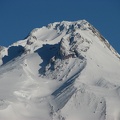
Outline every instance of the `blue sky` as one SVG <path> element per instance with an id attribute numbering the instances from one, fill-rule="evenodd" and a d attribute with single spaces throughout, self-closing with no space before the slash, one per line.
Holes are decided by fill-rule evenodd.
<path id="1" fill-rule="evenodd" d="M 25 38 L 31 30 L 37 27 L 41 27 L 50 23 L 53 22 L 65 20 L 70 21 L 74 21 L 78 20 L 85 19 L 98 29 L 101 33 L 112 45 L 120 54 L 120 4 L 120 0 L 0 0 L 0 45 L 8 46 L 8 45 L 12 44 L 12 43 Z"/>

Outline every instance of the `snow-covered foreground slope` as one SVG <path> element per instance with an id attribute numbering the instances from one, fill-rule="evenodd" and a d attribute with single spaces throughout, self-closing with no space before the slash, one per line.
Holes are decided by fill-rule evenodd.
<path id="1" fill-rule="evenodd" d="M 18 41 L 7 48 L 1 46 L 0 53 L 0 116 L 0 120 L 120 120 L 120 56 L 97 30 L 85 20 L 80 20 L 82 21 L 70 22 L 66 21 L 53 23 L 45 27 L 39 28 L 34 29 L 28 36 L 25 40 Z"/>

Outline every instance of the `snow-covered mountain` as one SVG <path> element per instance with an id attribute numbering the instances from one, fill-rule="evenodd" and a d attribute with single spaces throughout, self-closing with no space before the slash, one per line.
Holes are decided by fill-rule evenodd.
<path id="1" fill-rule="evenodd" d="M 120 56 L 103 36 L 89 23 L 85 20 L 81 20 L 79 21 L 71 22 L 65 21 L 52 23 L 47 26 L 41 28 L 37 28 L 32 31 L 25 39 L 17 42 L 13 44 L 8 47 L 0 47 L 0 120 L 120 120 Z"/>

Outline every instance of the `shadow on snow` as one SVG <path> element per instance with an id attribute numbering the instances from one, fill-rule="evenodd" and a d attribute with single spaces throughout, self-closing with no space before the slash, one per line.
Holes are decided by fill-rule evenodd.
<path id="1" fill-rule="evenodd" d="M 13 46 L 9 48 L 8 51 L 8 55 L 6 55 L 2 58 L 3 64 L 5 64 L 10 61 L 19 56 L 21 56 L 21 55 L 24 51 L 24 47 L 22 46 Z"/>
<path id="2" fill-rule="evenodd" d="M 59 44 L 50 45 L 48 44 L 44 44 L 43 47 L 42 47 L 35 51 L 36 52 L 37 52 L 42 59 L 44 61 L 40 64 L 41 68 L 39 69 L 39 73 L 43 74 L 46 66 L 49 62 L 51 58 L 57 54 L 58 50 L 59 46 L 58 48 Z"/>

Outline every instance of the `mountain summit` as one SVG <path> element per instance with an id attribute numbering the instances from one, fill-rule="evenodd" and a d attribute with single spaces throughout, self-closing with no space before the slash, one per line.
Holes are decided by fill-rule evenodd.
<path id="1" fill-rule="evenodd" d="M 52 23 L 42 27 L 43 28 L 36 28 L 24 39 L 12 44 L 8 47 L 0 47 L 0 120 L 67 120 L 120 120 L 120 56 L 109 43 L 100 33 L 97 29 L 93 27 L 90 23 L 85 20 L 71 22 L 65 21 Z"/>

